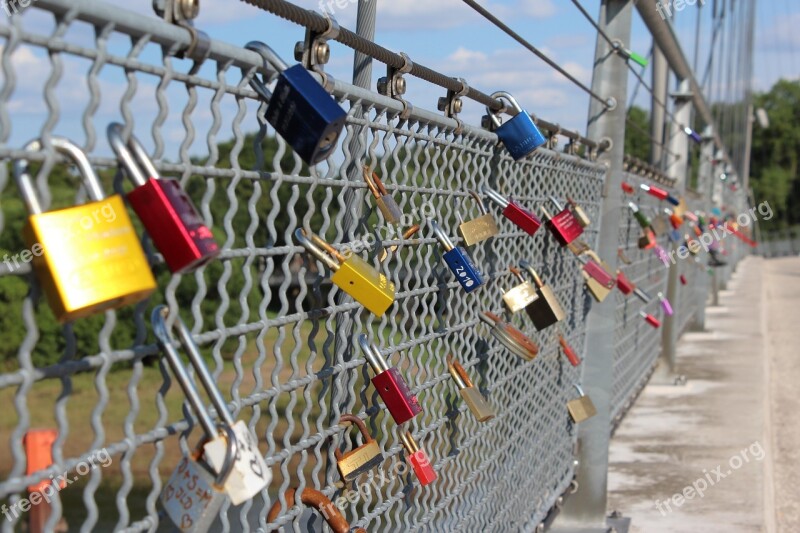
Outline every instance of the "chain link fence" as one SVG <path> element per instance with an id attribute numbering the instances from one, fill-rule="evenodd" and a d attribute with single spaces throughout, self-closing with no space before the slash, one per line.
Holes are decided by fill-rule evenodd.
<path id="1" fill-rule="evenodd" d="M 454 240 L 460 220 L 478 217 L 478 207 L 468 192 L 488 185 L 532 208 L 547 204 L 548 196 L 576 199 L 593 222 L 582 238 L 595 246 L 605 167 L 581 156 L 543 148 L 525 161 L 513 162 L 491 133 L 419 108 L 403 121 L 399 102 L 336 80 L 334 94 L 349 116 L 337 153 L 310 169 L 265 125 L 265 105 L 248 86 L 261 64 L 260 56 L 235 45 L 213 41 L 209 58 L 198 71 L 171 54 L 186 30 L 102 2 L 80 3 L 40 0 L 29 10 L 52 13 L 51 27 L 27 26 L 25 16 L 0 25 L 2 81 L 0 89 L 0 158 L 26 158 L 35 164 L 42 203 L 53 208 L 84 200 L 84 194 L 54 151 L 29 152 L 8 143 L 20 123 L 34 121 L 46 146 L 66 121 L 81 121 L 84 137 L 72 140 L 84 148 L 108 191 L 130 191 L 104 139 L 100 109 L 119 109 L 118 121 L 145 143 L 161 173 L 179 178 L 223 248 L 220 258 L 190 275 L 171 275 L 147 237 L 143 241 L 160 289 L 142 304 L 61 327 L 56 324 L 27 265 L 4 269 L 0 282 L 6 313 L 24 327 L 4 332 L 6 360 L 0 368 L 0 400 L 6 408 L 0 432 L 0 500 L 18 504 L 29 486 L 67 472 L 71 482 L 53 498 L 50 530 L 63 518 L 75 530 L 155 531 L 171 529 L 157 498 L 176 463 L 200 440 L 179 389 L 160 360 L 148 320 L 152 307 L 163 302 L 185 319 L 233 413 L 254 431 L 274 477 L 268 491 L 234 509 L 225 503 L 215 531 L 321 530 L 321 515 L 286 505 L 286 489 L 314 487 L 335 501 L 347 493 L 340 485 L 333 451 L 344 446 L 346 431 L 337 424 L 340 414 L 352 412 L 363 418 L 384 452 L 383 475 L 359 479 L 360 495 L 342 506 L 350 524 L 374 531 L 470 531 L 531 530 L 541 523 L 573 481 L 575 430 L 566 409 L 582 374 L 560 352 L 556 327 L 538 333 L 524 313 L 504 317 L 536 341 L 541 351 L 533 362 L 523 361 L 498 344 L 478 317 L 484 310 L 503 315 L 502 293 L 520 282 L 507 269 L 527 259 L 554 290 L 568 315 L 558 328 L 582 357 L 592 357 L 583 337 L 589 304 L 577 259 L 542 230 L 531 239 L 491 207 L 501 233 L 469 251 L 487 281 L 476 293 L 464 294 L 442 259 L 443 249 L 425 223 L 433 217 Z M 312 230 L 340 249 L 360 243 L 360 255 L 397 284 L 396 301 L 382 318 L 376 318 L 331 284 L 327 272 L 291 236 L 299 226 Z M 431 459 L 439 479 L 424 489 L 407 470 L 399 429 L 382 408 L 356 337 L 365 332 L 406 379 L 425 410 L 408 427 Z M 659 354 L 661 333 L 638 316 L 641 309 L 661 317 L 657 298 L 647 305 L 617 292 L 614 417 L 620 417 L 649 374 Z M 620 248 L 632 264 L 622 267 L 631 280 L 652 295 L 666 290 L 667 269 L 651 250 L 637 250 L 637 223 L 629 219 L 620 228 Z M 7 164 L 0 167 L 3 241 L 14 254 L 24 247 L 18 233 L 26 217 Z M 457 357 L 497 413 L 491 421 L 478 423 L 460 398 L 444 360 L 449 353 Z M 398 231 L 385 223 L 361 177 L 364 164 L 376 170 L 408 220 Z M 24 440 L 30 430 L 43 427 L 57 429 L 50 468 L 28 469 Z M 100 451 L 109 453 L 109 465 L 76 477 L 81 465 Z M 681 293 L 691 293 L 703 272 L 687 262 L 681 266 L 689 281 Z M 18 515 L 2 522 L 2 532 L 13 531 L 26 519 Z M 676 310 L 688 324 L 693 305 L 682 298 Z M 267 523 L 267 511 L 277 501 L 284 509 L 273 523 Z M 422 224 L 420 233 L 404 239 L 401 232 L 410 224 Z M 45 72 L 33 82 L 27 79 L 30 64 Z M 635 200 L 654 210 L 659 206 L 641 195 Z M 628 175 L 636 186 L 645 179 Z"/>

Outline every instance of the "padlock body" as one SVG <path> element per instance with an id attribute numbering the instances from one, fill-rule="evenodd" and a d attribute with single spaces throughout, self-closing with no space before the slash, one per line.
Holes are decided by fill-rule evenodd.
<path id="1" fill-rule="evenodd" d="M 460 224 L 458 231 L 460 235 L 464 240 L 466 246 L 470 246 L 487 239 L 499 233 L 499 229 L 491 214 L 486 214 Z"/>
<path id="2" fill-rule="evenodd" d="M 376 316 L 382 316 L 393 302 L 395 297 L 395 285 L 358 255 L 352 254 L 340 266 L 339 270 L 333 273 L 331 281 L 346 292 Z"/>
<path id="3" fill-rule="evenodd" d="M 203 533 L 209 530 L 211 526 L 218 517 L 221 508 L 227 497 L 226 493 L 220 488 L 216 487 L 214 477 L 205 467 L 200 465 L 193 457 L 183 457 L 164 487 L 161 494 L 161 501 L 165 511 L 179 531 Z"/>
<path id="4" fill-rule="evenodd" d="M 63 323 L 110 309 L 117 308 L 140 301 L 152 294 L 157 286 L 122 199 L 118 194 L 106 199 L 77 206 L 30 216 L 23 230 L 23 236 L 29 249 L 41 247 L 42 255 L 33 257 L 33 265 L 51 307 L 58 321 Z"/>
<path id="5" fill-rule="evenodd" d="M 679 216 L 674 213 L 672 213 L 669 218 L 671 224 L 673 228 L 677 230 L 681 227 L 683 223 L 683 219 Z"/>
<path id="6" fill-rule="evenodd" d="M 656 246 L 657 242 L 653 231 L 649 229 L 646 229 L 644 234 L 640 237 L 638 241 L 638 245 L 639 249 L 650 249 Z"/>
<path id="7" fill-rule="evenodd" d="M 590 258 L 582 269 L 592 278 L 603 286 L 609 289 L 609 290 L 613 288 L 615 283 L 614 277 L 609 274 L 602 266 Z"/>
<path id="8" fill-rule="evenodd" d="M 572 208 L 573 215 L 580 225 L 580 226 L 584 228 L 588 227 L 591 223 L 590 219 L 581 206 L 577 205 L 573 205 Z"/>
<path id="9" fill-rule="evenodd" d="M 541 220 L 535 215 L 511 199 L 509 199 L 509 205 L 504 209 L 502 214 L 530 236 L 534 235 L 541 225 Z"/>
<path id="10" fill-rule="evenodd" d="M 594 298 L 598 302 L 603 302 L 610 293 L 611 289 L 605 285 L 601 284 L 600 282 L 584 273 L 586 286 L 590 293 Z"/>
<path id="11" fill-rule="evenodd" d="M 280 74 L 266 113 L 267 120 L 305 162 L 309 165 L 313 165 L 325 159 L 333 152 L 346 119 L 346 113 L 308 72 L 302 65 L 298 64 L 285 70 Z"/>
<path id="12" fill-rule="evenodd" d="M 561 246 L 566 246 L 582 235 L 583 231 L 582 227 L 569 209 L 564 209 L 546 222 L 548 229 Z"/>
<path id="13" fill-rule="evenodd" d="M 679 279 L 680 279 L 681 284 L 685 286 L 685 285 L 689 284 L 685 275 L 681 274 Z"/>
<path id="14" fill-rule="evenodd" d="M 422 448 L 415 453 L 408 455 L 408 460 L 412 467 L 419 481 L 421 486 L 425 486 L 431 483 L 437 479 L 437 475 L 426 453 Z"/>
<path id="15" fill-rule="evenodd" d="M 463 389 L 458 389 L 461 395 L 470 410 L 479 422 L 485 422 L 496 416 L 493 410 L 476 387 L 468 387 Z"/>
<path id="16" fill-rule="evenodd" d="M 506 323 L 502 323 L 495 326 L 500 329 L 505 333 L 514 345 L 513 352 L 519 356 L 527 360 L 532 360 L 538 355 L 539 349 L 536 344 L 519 330 L 510 324 Z"/>
<path id="17" fill-rule="evenodd" d="M 341 459 L 337 460 L 337 465 L 341 475 L 345 481 L 350 481 L 357 478 L 360 475 L 380 465 L 383 459 L 383 455 L 376 441 L 370 441 L 355 449 L 344 454 Z"/>
<path id="18" fill-rule="evenodd" d="M 232 427 L 237 443 L 237 452 L 235 461 L 224 483 L 224 488 L 233 505 L 235 506 L 253 498 L 269 485 L 272 478 L 272 474 L 257 446 L 257 438 L 244 421 L 239 420 Z M 224 439 L 215 439 L 204 445 L 204 456 L 209 464 L 218 472 L 223 466 L 227 449 L 227 444 Z"/>
<path id="19" fill-rule="evenodd" d="M 569 344 L 564 341 L 561 346 L 564 354 L 572 366 L 576 367 L 580 365 L 581 361 L 576 353 Z"/>
<path id="20" fill-rule="evenodd" d="M 399 206 L 392 196 L 388 195 L 383 195 L 376 200 L 377 205 L 387 224 L 397 224 L 401 222 L 403 214 Z"/>
<path id="21" fill-rule="evenodd" d="M 647 314 L 646 314 L 644 318 L 647 323 L 654 328 L 659 328 L 661 324 L 659 320 L 655 317 L 653 315 Z"/>
<path id="22" fill-rule="evenodd" d="M 415 395 L 412 394 L 407 384 L 396 368 L 392 367 L 386 371 L 379 374 L 372 378 L 372 382 L 385 404 L 396 424 L 400 425 L 422 412 L 422 409 Z"/>
<path id="23" fill-rule="evenodd" d="M 190 199 L 176 179 L 151 179 L 143 185 L 128 193 L 127 198 L 140 219 L 155 245 L 161 253 L 171 273 L 186 273 L 206 263 L 218 255 L 220 251 L 212 233 L 200 217 Z"/>
<path id="24" fill-rule="evenodd" d="M 511 313 L 515 313 L 525 308 L 536 300 L 538 296 L 535 286 L 529 282 L 524 282 L 514 287 L 503 295 L 503 301 Z"/>
<path id="25" fill-rule="evenodd" d="M 617 276 L 617 288 L 625 295 L 629 295 L 633 292 L 635 288 L 632 282 L 620 271 Z"/>
<path id="26" fill-rule="evenodd" d="M 539 147 L 545 144 L 546 140 L 537 127 L 528 113 L 524 109 L 499 127 L 495 132 L 514 160 L 522 159 L 530 154 Z"/>
<path id="27" fill-rule="evenodd" d="M 469 293 L 477 289 L 483 283 L 481 274 L 472 262 L 466 250 L 460 247 L 456 247 L 443 255 L 445 261 L 461 285 L 465 292 Z"/>
<path id="28" fill-rule="evenodd" d="M 593 403 L 589 397 L 584 395 L 576 399 L 570 400 L 567 405 L 570 416 L 574 422 L 579 423 L 588 419 L 596 414 L 596 409 Z"/>
<path id="29" fill-rule="evenodd" d="M 566 316 L 555 294 L 550 286 L 546 285 L 537 289 L 539 298 L 530 305 L 524 309 L 533 322 L 537 330 L 540 331 L 564 319 Z"/>

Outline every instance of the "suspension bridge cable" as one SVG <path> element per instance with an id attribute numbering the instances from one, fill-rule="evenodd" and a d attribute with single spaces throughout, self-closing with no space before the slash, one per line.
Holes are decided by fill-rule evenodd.
<path id="1" fill-rule="evenodd" d="M 578 87 L 600 103 L 607 109 L 610 107 L 607 99 L 600 96 L 539 50 L 491 13 L 474 0 L 462 0 L 468 5 L 500 29 L 565 77 Z"/>

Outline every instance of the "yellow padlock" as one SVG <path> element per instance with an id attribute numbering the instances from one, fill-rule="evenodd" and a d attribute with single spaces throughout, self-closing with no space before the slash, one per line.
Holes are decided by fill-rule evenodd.
<path id="1" fill-rule="evenodd" d="M 29 249 L 42 252 L 33 256 L 33 266 L 51 307 L 58 321 L 64 323 L 109 309 L 120 307 L 137 302 L 149 296 L 156 289 L 156 283 L 120 194 L 105 198 L 99 181 L 83 151 L 69 140 L 54 136 L 51 140 L 53 148 L 73 161 L 78 168 L 91 201 L 85 204 L 43 213 L 30 175 L 27 160 L 19 159 L 14 161 L 14 176 L 30 215 L 23 229 L 23 237 Z M 27 152 L 43 150 L 41 140 L 33 140 L 24 147 Z"/>

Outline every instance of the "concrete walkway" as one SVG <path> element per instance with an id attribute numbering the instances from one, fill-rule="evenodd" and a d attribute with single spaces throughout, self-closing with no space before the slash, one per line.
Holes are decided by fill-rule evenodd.
<path id="1" fill-rule="evenodd" d="M 648 385 L 617 431 L 611 445 L 609 481 L 609 510 L 615 509 L 632 518 L 632 531 L 645 533 L 674 532 L 800 532 L 800 356 L 800 310 L 800 258 L 765 260 L 753 257 L 745 260 L 720 296 L 720 306 L 707 309 L 705 332 L 685 334 L 678 347 L 678 371 L 689 379 L 687 386 Z"/>

